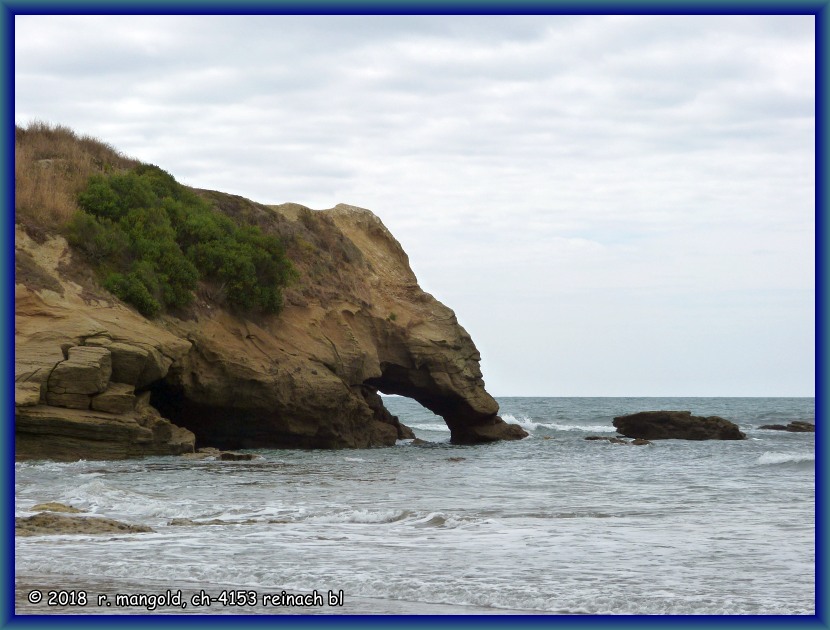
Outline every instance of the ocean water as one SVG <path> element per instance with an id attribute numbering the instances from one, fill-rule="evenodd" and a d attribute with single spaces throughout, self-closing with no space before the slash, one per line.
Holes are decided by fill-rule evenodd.
<path id="1" fill-rule="evenodd" d="M 389 397 L 384 401 L 427 445 L 402 441 L 392 448 L 332 451 L 258 450 L 259 458 L 250 462 L 191 461 L 173 457 L 111 462 L 17 462 L 15 515 L 27 516 L 35 503 L 57 501 L 121 521 L 152 526 L 154 533 L 106 536 L 56 535 L 15 539 L 17 614 L 148 614 L 150 599 L 133 606 L 114 606 L 114 594 L 158 595 L 181 590 L 186 605 L 161 605 L 149 614 L 643 614 L 806 615 L 815 613 L 815 435 L 759 430 L 759 425 L 803 420 L 816 422 L 813 398 L 499 398 L 502 417 L 530 431 L 525 441 L 453 447 L 443 421 L 407 398 Z M 744 441 L 661 441 L 639 447 L 584 440 L 587 435 L 615 435 L 612 420 L 615 415 L 655 409 L 691 410 L 695 415 L 719 415 L 736 422 L 749 437 Z M 85 591 L 87 606 L 52 606 L 27 601 L 31 590 Z M 263 597 L 281 593 L 310 595 L 310 606 L 289 607 Z M 202 593 L 225 601 L 192 603 Z M 229 591 L 244 589 L 243 602 Z M 96 604 L 104 593 L 110 606 Z"/>

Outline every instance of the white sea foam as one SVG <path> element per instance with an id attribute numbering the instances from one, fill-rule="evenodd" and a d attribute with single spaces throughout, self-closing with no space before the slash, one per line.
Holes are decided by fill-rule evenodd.
<path id="1" fill-rule="evenodd" d="M 530 417 L 524 415 L 518 418 L 514 415 L 509 413 L 501 414 L 502 419 L 509 424 L 515 424 L 520 426 L 526 430 L 535 430 L 539 428 L 553 428 L 553 425 L 533 421 Z"/>
<path id="2" fill-rule="evenodd" d="M 758 458 L 757 463 L 763 465 L 774 465 L 796 463 L 815 462 L 815 454 L 796 454 L 780 453 L 766 452 Z"/>
<path id="3" fill-rule="evenodd" d="M 578 425 L 560 424 L 554 423 L 553 426 L 556 430 L 565 431 L 596 432 L 609 432 L 616 433 L 616 428 L 609 425 Z"/>
<path id="4" fill-rule="evenodd" d="M 340 511 L 308 516 L 304 520 L 315 523 L 344 523 L 367 524 L 392 523 L 403 520 L 412 514 L 406 510 L 382 509 L 348 509 Z"/>
<path id="5" fill-rule="evenodd" d="M 431 431 L 445 432 L 449 433 L 450 431 L 449 427 L 445 424 L 433 423 L 411 423 L 406 425 L 414 430 Z"/>
<path id="6" fill-rule="evenodd" d="M 610 425 L 590 425 L 566 424 L 555 422 L 538 422 L 525 415 L 520 418 L 508 413 L 501 416 L 508 424 L 516 424 L 527 430 L 534 431 L 538 429 L 546 429 L 562 431 L 601 432 L 616 432 L 616 428 Z"/>

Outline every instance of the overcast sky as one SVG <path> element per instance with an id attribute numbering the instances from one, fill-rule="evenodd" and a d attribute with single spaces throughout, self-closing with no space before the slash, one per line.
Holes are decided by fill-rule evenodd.
<path id="1" fill-rule="evenodd" d="M 238 194 L 265 203 L 297 202 L 319 210 L 345 203 L 373 209 L 402 244 L 422 287 L 452 308 L 479 348 L 487 389 L 496 396 L 810 396 L 814 394 L 815 331 L 814 20 L 813 16 L 411 16 L 144 16 L 16 16 L 15 21 L 15 119 L 21 125 L 35 119 L 63 124 L 111 143 L 126 154 L 161 166 L 185 184 Z"/>

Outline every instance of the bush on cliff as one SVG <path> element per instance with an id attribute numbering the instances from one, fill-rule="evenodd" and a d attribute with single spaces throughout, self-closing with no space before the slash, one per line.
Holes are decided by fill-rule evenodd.
<path id="1" fill-rule="evenodd" d="M 282 308 L 282 288 L 296 275 L 280 240 L 252 226 L 239 226 L 227 217 L 213 211 L 206 201 L 175 181 L 172 176 L 155 166 L 141 165 L 130 171 L 107 175 L 93 175 L 76 199 L 80 209 L 69 223 L 67 236 L 72 244 L 82 250 L 101 273 L 106 288 L 147 316 L 154 317 L 164 309 L 186 306 L 193 300 L 193 292 L 199 280 L 208 280 L 219 284 L 226 305 L 241 311 L 275 313 Z"/>

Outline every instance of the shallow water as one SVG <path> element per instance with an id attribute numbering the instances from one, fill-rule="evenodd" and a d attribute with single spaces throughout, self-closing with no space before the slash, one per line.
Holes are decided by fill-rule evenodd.
<path id="1" fill-rule="evenodd" d="M 16 514 L 23 517 L 36 502 L 57 501 L 120 520 L 153 526 L 155 533 L 114 536 L 48 536 L 16 539 L 19 613 L 103 612 L 28 604 L 24 597 L 30 589 L 85 589 L 92 595 L 130 588 L 152 593 L 181 589 L 187 593 L 239 588 L 264 593 L 344 592 L 345 606 L 310 609 L 214 606 L 198 612 L 245 614 L 512 614 L 815 614 L 815 435 L 758 430 L 759 425 L 814 419 L 814 399 L 499 398 L 504 419 L 523 425 L 532 435 L 523 441 L 474 446 L 452 446 L 444 423 L 409 399 L 387 398 L 386 405 L 430 445 L 418 446 L 402 441 L 395 447 L 355 451 L 255 451 L 262 457 L 250 462 L 189 461 L 177 458 L 151 458 L 121 462 L 25 463 L 16 464 Z M 698 415 L 719 415 L 739 423 L 748 441 L 661 441 L 642 448 L 583 440 L 586 435 L 614 435 L 613 416 L 650 409 L 687 409 Z M 140 608 L 110 608 L 107 613 L 147 611 Z M 169 524 L 185 517 L 197 524 Z M 224 524 L 198 524 L 217 519 Z"/>

